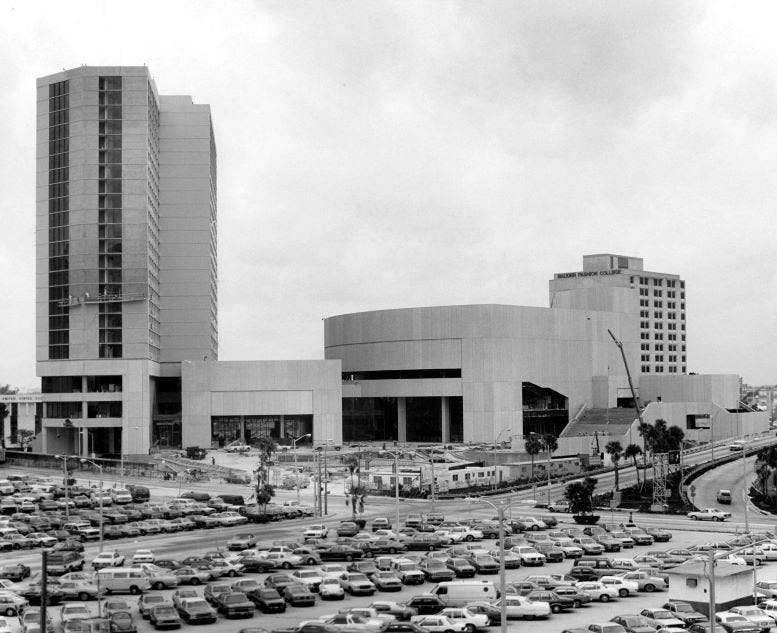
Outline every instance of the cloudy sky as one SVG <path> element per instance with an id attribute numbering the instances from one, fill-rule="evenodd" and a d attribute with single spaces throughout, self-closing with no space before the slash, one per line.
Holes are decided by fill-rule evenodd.
<path id="1" fill-rule="evenodd" d="M 683 275 L 687 285 L 689 371 L 740 373 L 749 384 L 777 383 L 777 258 L 775 251 L 777 132 L 777 45 L 774 3 L 603 1 L 280 1 L 28 2 L 0 1 L 0 144 L 3 156 L 0 183 L 2 299 L 0 303 L 0 383 L 35 388 L 34 351 L 34 127 L 36 77 L 81 65 L 148 65 L 162 94 L 186 94 L 212 106 L 219 156 L 219 312 L 221 360 L 322 358 L 324 317 L 346 312 L 424 305 L 491 303 L 546 306 L 552 273 L 580 270 L 582 254 L 606 252 L 644 257 L 646 269 Z"/>

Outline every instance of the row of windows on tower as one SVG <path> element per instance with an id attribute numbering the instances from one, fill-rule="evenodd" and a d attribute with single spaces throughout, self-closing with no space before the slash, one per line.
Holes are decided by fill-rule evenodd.
<path id="1" fill-rule="evenodd" d="M 98 155 L 98 246 L 99 256 L 98 267 L 99 295 L 104 296 L 122 296 L 122 229 L 121 218 L 122 198 L 122 77 L 99 77 L 99 132 Z M 118 302 L 104 302 L 99 304 L 99 358 L 117 358 L 122 356 L 122 304 Z"/>
<path id="2" fill-rule="evenodd" d="M 49 319 L 48 355 L 50 359 L 65 359 L 69 357 L 69 308 L 61 303 L 67 299 L 69 292 L 69 197 L 69 81 L 49 84 L 49 180 L 48 184 L 49 204 L 49 289 L 48 293 Z"/>

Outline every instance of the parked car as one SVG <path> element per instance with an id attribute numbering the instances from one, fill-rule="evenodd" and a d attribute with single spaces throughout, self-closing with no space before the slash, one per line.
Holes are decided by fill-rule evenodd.
<path id="1" fill-rule="evenodd" d="M 697 520 L 724 521 L 731 518 L 731 513 L 715 508 L 703 508 L 705 509 L 688 512 L 687 515 L 691 520 Z"/>

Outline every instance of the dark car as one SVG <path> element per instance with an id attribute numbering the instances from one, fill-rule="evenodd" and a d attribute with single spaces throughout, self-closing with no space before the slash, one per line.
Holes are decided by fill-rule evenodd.
<path id="1" fill-rule="evenodd" d="M 264 583 L 266 587 L 274 589 L 282 594 L 286 587 L 297 584 L 297 581 L 288 574 L 282 573 L 274 573 L 266 576 Z"/>
<path id="2" fill-rule="evenodd" d="M 483 574 L 495 574 L 499 572 L 500 568 L 500 564 L 490 555 L 473 555 L 467 560 L 474 566 L 478 573 Z"/>
<path id="3" fill-rule="evenodd" d="M 615 538 L 608 533 L 603 534 L 595 535 L 593 537 L 596 542 L 603 546 L 606 552 L 619 552 L 622 547 L 621 541 Z"/>
<path id="4" fill-rule="evenodd" d="M 444 562 L 438 559 L 429 559 L 421 562 L 419 566 L 423 573 L 427 581 L 433 582 L 448 581 L 452 581 L 456 576 L 455 572 L 448 567 Z"/>
<path id="5" fill-rule="evenodd" d="M 335 544 L 324 548 L 317 549 L 319 556 L 322 561 L 350 561 L 364 557 L 363 556 L 363 552 L 359 549 L 346 545 Z"/>
<path id="6" fill-rule="evenodd" d="M 475 576 L 476 570 L 474 566 L 465 558 L 455 557 L 457 558 L 451 558 L 446 561 L 446 566 L 455 573 L 456 578 L 471 578 Z"/>
<path id="7" fill-rule="evenodd" d="M 246 595 L 255 605 L 257 609 L 263 613 L 282 613 L 286 611 L 286 604 L 282 596 L 275 589 L 263 587 L 249 591 Z"/>
<path id="8" fill-rule="evenodd" d="M 420 533 L 415 535 L 414 535 L 405 543 L 409 551 L 410 550 L 420 550 L 433 551 L 442 547 L 443 546 L 443 542 L 441 538 L 435 534 L 431 533 Z"/>
<path id="9" fill-rule="evenodd" d="M 572 586 L 560 585 L 553 590 L 557 595 L 572 599 L 574 608 L 578 608 L 585 604 L 589 604 L 592 600 L 591 596 L 585 593 L 578 591 L 576 587 Z"/>
<path id="10" fill-rule="evenodd" d="M 31 571 L 30 567 L 19 563 L 11 565 L 8 565 L 0 567 L 0 578 L 6 579 L 19 582 L 30 575 Z"/>
<path id="11" fill-rule="evenodd" d="M 534 548 L 546 557 L 546 562 L 560 562 L 564 560 L 564 552 L 555 543 L 535 543 Z"/>
<path id="12" fill-rule="evenodd" d="M 255 608 L 254 604 L 243 592 L 233 591 L 232 592 L 220 594 L 217 599 L 217 611 L 221 613 L 227 618 L 248 618 L 253 617 Z"/>
<path id="13" fill-rule="evenodd" d="M 472 613 L 486 615 L 492 624 L 501 624 L 501 611 L 500 607 L 490 603 L 482 601 L 466 604 L 466 608 Z"/>
<path id="14" fill-rule="evenodd" d="M 596 581 L 599 579 L 599 575 L 593 568 L 585 567 L 573 567 L 568 573 L 568 575 L 574 578 L 578 581 Z"/>
<path id="15" fill-rule="evenodd" d="M 446 607 L 446 603 L 442 602 L 438 596 L 434 594 L 418 594 L 410 599 L 405 605 L 416 610 L 419 615 L 433 615 L 438 613 Z"/>
<path id="16" fill-rule="evenodd" d="M 183 620 L 188 623 L 212 623 L 217 621 L 217 613 L 208 602 L 201 598 L 185 598 L 180 601 L 180 605 L 176 607 L 178 612 Z"/>
<path id="17" fill-rule="evenodd" d="M 231 585 L 223 583 L 214 583 L 206 586 L 203 596 L 205 600 L 215 607 L 218 607 L 219 597 L 220 594 L 226 594 L 232 592 Z"/>
<path id="18" fill-rule="evenodd" d="M 426 633 L 426 630 L 414 623 L 408 622 L 401 622 L 397 621 L 395 622 L 388 622 L 382 630 L 382 633 Z"/>
<path id="19" fill-rule="evenodd" d="M 30 606 L 41 606 L 41 582 L 36 582 L 30 584 L 21 594 L 24 598 L 28 600 Z M 47 583 L 47 594 L 46 605 L 56 605 L 61 604 L 64 599 L 64 593 L 57 585 Z"/>
<path id="20" fill-rule="evenodd" d="M 395 554 L 395 553 L 407 551 L 408 547 L 405 544 L 395 540 L 387 538 L 380 538 L 370 544 L 371 545 L 370 549 L 377 554 Z"/>
<path id="21" fill-rule="evenodd" d="M 275 568 L 272 562 L 255 556 L 246 556 L 240 557 L 239 561 L 243 566 L 243 571 L 246 573 L 266 573 L 275 569 Z"/>
<path id="22" fill-rule="evenodd" d="M 656 629 L 653 625 L 651 625 L 649 620 L 643 616 L 639 615 L 621 615 L 612 617 L 610 621 L 614 623 L 619 624 L 629 633 L 655 633 Z"/>
<path id="23" fill-rule="evenodd" d="M 286 587 L 283 591 L 283 596 L 286 602 L 287 602 L 293 606 L 315 606 L 315 594 L 310 591 L 307 587 L 301 584 L 293 584 Z"/>
<path id="24" fill-rule="evenodd" d="M 359 533 L 359 528 L 357 524 L 353 522 L 347 521 L 343 521 L 337 528 L 336 532 L 338 537 L 352 537 Z"/>
<path id="25" fill-rule="evenodd" d="M 160 605 L 152 608 L 149 614 L 149 621 L 157 630 L 162 629 L 172 629 L 181 627 L 181 619 L 178 613 L 174 607 L 169 605 Z"/>
<path id="26" fill-rule="evenodd" d="M 552 613 L 560 613 L 563 611 L 571 609 L 574 607 L 574 603 L 573 599 L 558 595 L 555 591 L 535 590 L 526 594 L 526 598 L 530 601 L 537 602 L 547 602 L 550 606 Z"/>
<path id="27" fill-rule="evenodd" d="M 137 633 L 137 626 L 133 616 L 129 612 L 124 611 L 112 613 L 109 618 L 109 624 L 111 633 Z"/>
<path id="28" fill-rule="evenodd" d="M 645 532 L 651 536 L 652 536 L 655 542 L 668 542 L 672 537 L 672 533 L 662 528 L 654 527 L 645 528 Z"/>

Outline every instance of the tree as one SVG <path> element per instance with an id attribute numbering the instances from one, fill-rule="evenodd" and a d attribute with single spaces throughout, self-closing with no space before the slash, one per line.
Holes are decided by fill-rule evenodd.
<path id="1" fill-rule="evenodd" d="M 587 477 L 581 481 L 576 481 L 567 485 L 565 489 L 565 498 L 569 501 L 571 512 L 578 515 L 593 514 L 593 492 L 597 484 L 597 480 L 591 477 Z"/>
<path id="2" fill-rule="evenodd" d="M 265 512 L 267 503 L 275 496 L 275 490 L 273 486 L 268 483 L 257 482 L 255 496 L 257 505 L 261 505 L 263 512 Z"/>
<path id="3" fill-rule="evenodd" d="M 534 463 L 535 457 L 543 448 L 543 443 L 541 437 L 535 434 L 531 434 L 525 439 L 524 446 L 524 450 L 531 456 L 531 480 L 534 484 Z"/>
<path id="4" fill-rule="evenodd" d="M 608 443 L 605 447 L 605 451 L 610 457 L 614 466 L 615 482 L 615 490 L 619 490 L 619 470 L 618 466 L 620 460 L 623 455 L 623 449 L 619 441 L 613 440 Z"/>
<path id="5" fill-rule="evenodd" d="M 349 496 L 345 503 L 350 506 L 352 510 L 352 520 L 356 521 L 356 513 L 364 513 L 365 503 L 365 499 L 367 495 L 367 489 L 359 485 L 354 485 L 354 474 L 360 472 L 359 463 L 359 458 L 353 454 L 349 454 L 343 457 L 342 461 L 349 470 L 351 481 Z"/>
<path id="6" fill-rule="evenodd" d="M 25 450 L 26 446 L 33 440 L 35 436 L 34 432 L 28 429 L 21 429 L 18 433 L 18 440 L 22 449 Z"/>
<path id="7" fill-rule="evenodd" d="M 254 447 L 259 448 L 259 456 L 260 462 L 256 472 L 257 476 L 257 489 L 261 483 L 269 484 L 269 469 L 272 457 L 277 449 L 277 444 L 272 438 L 266 437 L 260 437 L 252 442 Z"/>
<path id="8" fill-rule="evenodd" d="M 627 446 L 622 456 L 627 459 L 632 459 L 636 474 L 637 485 L 640 485 L 639 469 L 637 463 L 637 457 L 643 453 L 643 452 L 640 446 L 632 443 Z"/>

